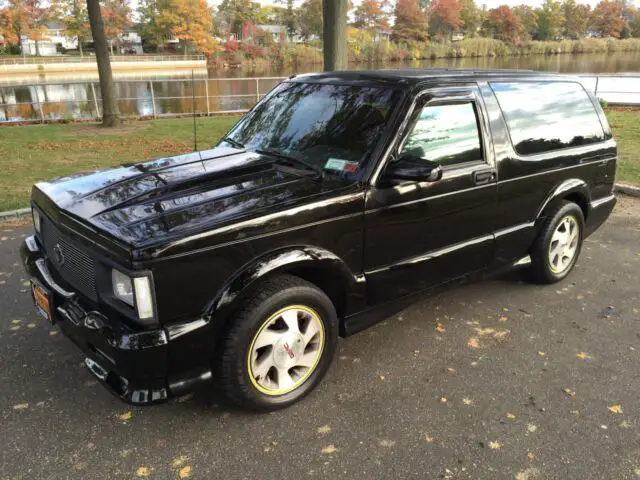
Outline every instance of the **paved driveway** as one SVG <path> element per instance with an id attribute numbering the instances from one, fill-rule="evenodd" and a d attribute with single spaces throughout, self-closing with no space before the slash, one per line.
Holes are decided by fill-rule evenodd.
<path id="1" fill-rule="evenodd" d="M 623 199 L 607 224 L 586 242 L 578 267 L 568 279 L 554 286 L 534 286 L 520 273 L 456 289 L 425 300 L 369 330 L 341 342 L 336 361 L 321 387 L 303 402 L 287 410 L 266 415 L 237 412 L 195 396 L 152 408 L 129 408 L 96 383 L 82 365 L 82 354 L 65 338 L 38 318 L 32 309 L 17 256 L 18 243 L 28 227 L 0 227 L 0 478 L 36 479 L 59 478 L 176 478 L 237 479 L 315 478 L 376 479 L 416 478 L 617 479 L 640 478 L 640 202 Z"/>

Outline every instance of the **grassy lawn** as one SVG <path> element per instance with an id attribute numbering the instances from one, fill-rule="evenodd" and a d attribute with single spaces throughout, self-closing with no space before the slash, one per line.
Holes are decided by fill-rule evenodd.
<path id="1" fill-rule="evenodd" d="M 0 212 L 28 206 L 31 185 L 36 181 L 93 169 L 106 167 L 193 150 L 193 119 L 164 119 L 146 122 L 131 122 L 115 130 L 105 130 L 89 124 L 43 125 L 0 128 Z M 620 157 L 618 180 L 640 185 L 640 111 L 616 111 L 610 110 L 608 116 L 619 145 Z M 213 117 L 197 119 L 198 137 L 198 149 L 206 149 L 216 142 L 237 121 L 238 117 Z"/>

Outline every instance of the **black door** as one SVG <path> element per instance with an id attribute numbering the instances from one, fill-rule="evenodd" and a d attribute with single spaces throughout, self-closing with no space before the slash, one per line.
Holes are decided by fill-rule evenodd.
<path id="1" fill-rule="evenodd" d="M 429 89 L 420 93 L 410 109 L 395 146 L 391 150 L 387 161 L 374 176 L 366 198 L 364 266 L 368 289 L 368 303 L 375 304 L 446 282 L 487 266 L 492 259 L 494 243 L 492 218 L 495 213 L 497 197 L 493 151 L 481 98 L 475 84 L 452 88 Z M 441 167 L 443 172 L 440 180 L 399 182 L 391 184 L 388 165 L 403 158 L 405 152 L 420 152 L 418 159 Z"/>

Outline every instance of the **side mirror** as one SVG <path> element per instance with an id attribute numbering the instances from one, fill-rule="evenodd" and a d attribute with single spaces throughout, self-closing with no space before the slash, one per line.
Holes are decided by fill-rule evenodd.
<path id="1" fill-rule="evenodd" d="M 385 185 L 396 185 L 407 182 L 435 182 L 441 179 L 443 174 L 442 167 L 436 163 L 423 159 L 424 151 L 419 148 L 403 152 L 397 159 L 388 164 L 384 174 L 382 180 Z"/>

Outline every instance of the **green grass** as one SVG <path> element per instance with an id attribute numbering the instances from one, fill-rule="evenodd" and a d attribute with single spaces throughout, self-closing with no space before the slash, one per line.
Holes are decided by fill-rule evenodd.
<path id="1" fill-rule="evenodd" d="M 619 161 L 616 179 L 623 182 L 640 185 L 640 110 L 615 110 L 607 109 L 607 116 L 615 138 L 618 144 Z"/>
<path id="2" fill-rule="evenodd" d="M 31 186 L 37 181 L 95 169 L 116 166 L 120 164 L 193 151 L 193 119 L 163 119 L 151 121 L 133 121 L 115 129 L 104 129 L 92 124 L 65 124 L 0 127 L 0 212 L 28 206 Z M 209 148 L 239 120 L 237 116 L 197 118 L 198 149 L 203 150 Z"/>
<path id="3" fill-rule="evenodd" d="M 193 150 L 193 119 L 164 119 L 146 122 L 140 121 L 131 122 L 115 130 L 105 129 L 89 124 L 66 124 L 4 127 L 0 128 L 0 212 L 28 206 L 31 185 L 37 181 L 89 170 L 114 166 L 124 163 L 144 160 Z M 640 184 L 640 111 L 608 109 L 607 114 L 619 146 L 620 158 L 617 178 L 622 181 Z M 198 149 L 207 149 L 229 130 L 239 117 L 214 117 L 197 119 L 198 139 Z"/>

